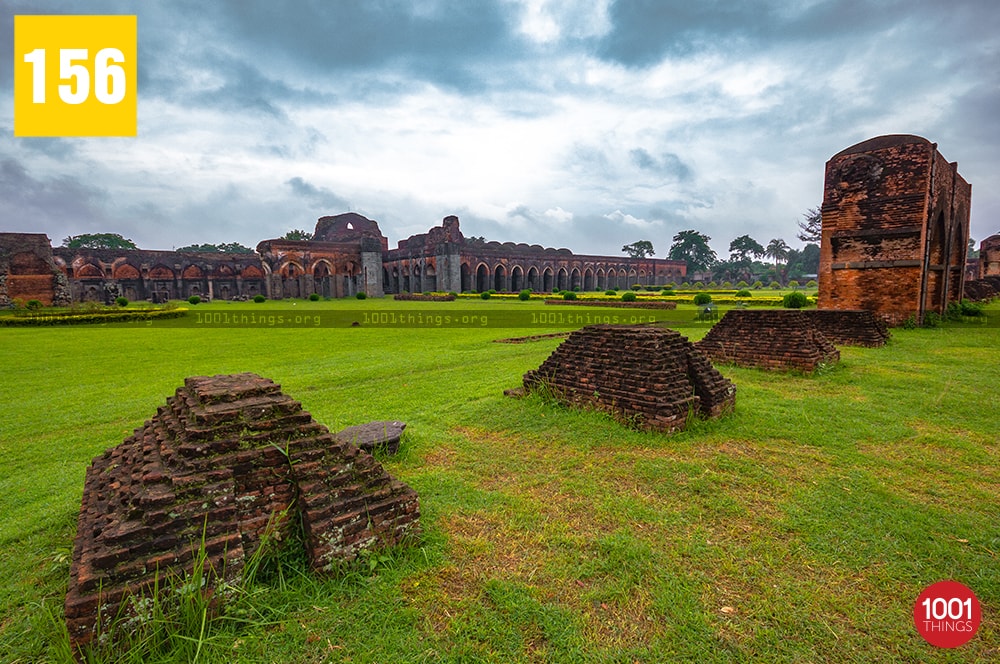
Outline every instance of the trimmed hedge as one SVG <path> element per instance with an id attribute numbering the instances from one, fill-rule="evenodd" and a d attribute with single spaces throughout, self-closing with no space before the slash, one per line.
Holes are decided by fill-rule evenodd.
<path id="1" fill-rule="evenodd" d="M 152 320 L 179 318 L 187 315 L 187 309 L 181 309 L 157 310 L 95 311 L 79 313 L 45 313 L 0 317 L 0 327 L 21 327 L 63 325 L 147 321 Z"/>

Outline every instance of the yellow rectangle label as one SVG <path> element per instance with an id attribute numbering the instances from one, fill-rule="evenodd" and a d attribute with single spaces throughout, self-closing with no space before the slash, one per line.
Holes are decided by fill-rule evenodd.
<path id="1" fill-rule="evenodd" d="M 136 136 L 137 130 L 137 20 L 135 15 L 93 16 L 74 15 L 64 16 L 16 15 L 14 25 L 14 134 L 18 137 L 41 136 Z"/>

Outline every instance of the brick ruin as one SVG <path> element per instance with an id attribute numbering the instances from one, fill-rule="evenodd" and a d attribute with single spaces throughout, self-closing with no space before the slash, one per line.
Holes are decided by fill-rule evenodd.
<path id="1" fill-rule="evenodd" d="M 462 235 L 457 216 L 445 217 L 442 225 L 400 241 L 396 249 L 391 249 L 377 222 L 354 212 L 318 218 L 312 240 L 268 239 L 259 243 L 254 254 L 138 250 L 52 249 L 46 235 L 0 233 L 0 304 L 10 304 L 2 301 L 6 277 L 3 247 L 32 239 L 28 254 L 42 258 L 21 259 L 12 273 L 23 285 L 34 278 L 31 294 L 44 303 L 94 301 L 110 303 L 119 295 L 132 301 L 182 299 L 195 295 L 205 299 L 245 299 L 264 294 L 268 299 L 305 298 L 314 293 L 327 297 L 351 297 L 363 292 L 370 298 L 406 292 L 491 290 L 514 292 L 527 288 L 543 292 L 574 288 L 588 290 L 664 284 L 685 279 L 686 263 L 667 259 L 580 255 L 564 248 L 557 249 L 519 243 L 485 242 Z"/>
<path id="2" fill-rule="evenodd" d="M 844 345 L 874 348 L 883 346 L 887 343 L 891 336 L 889 329 L 884 320 L 870 311 L 856 310 L 804 310 L 803 312 L 812 319 L 813 323 L 830 342 L 836 345 Z"/>
<path id="3" fill-rule="evenodd" d="M 734 409 L 736 387 L 716 370 L 694 345 L 676 331 L 651 326 L 591 325 L 574 332 L 537 368 L 524 374 L 522 390 L 507 390 L 509 395 L 516 396 L 532 390 L 547 390 L 564 404 L 596 407 L 637 428 L 667 432 L 683 431 L 692 412 L 711 419 Z"/>
<path id="4" fill-rule="evenodd" d="M 696 344 L 697 348 L 714 362 L 718 363 L 780 371 L 798 370 L 809 373 L 814 371 L 822 364 L 831 364 L 839 361 L 840 353 L 814 324 L 813 318 L 798 310 L 768 310 L 734 309 L 727 312 L 723 318 Z"/>
<path id="5" fill-rule="evenodd" d="M 96 458 L 87 470 L 65 606 L 70 639 L 76 648 L 94 637 L 98 619 L 113 619 L 132 597 L 150 594 L 157 577 L 162 584 L 166 574 L 192 572 L 196 549 L 203 545 L 210 583 L 237 578 L 268 532 L 285 547 L 302 542 L 314 571 L 329 571 L 356 558 L 363 550 L 406 543 L 420 536 L 418 495 L 407 485 L 391 477 L 375 459 L 352 443 L 366 437 L 356 430 L 332 434 L 270 380 L 251 374 L 189 378 L 156 414 L 123 443 Z"/>
<path id="6" fill-rule="evenodd" d="M 874 311 L 895 326 L 912 316 L 919 322 L 927 311 L 943 315 L 949 303 L 962 298 L 968 238 L 971 186 L 958 173 L 956 163 L 949 163 L 937 150 L 937 145 L 923 138 L 909 135 L 890 135 L 870 139 L 839 152 L 827 162 L 822 209 L 822 226 L 818 308 Z"/>
<path id="7" fill-rule="evenodd" d="M 49 239 L 46 235 L 31 233 L 0 233 L 0 307 L 5 307 L 16 301 L 27 302 L 31 300 L 39 300 L 43 305 L 67 306 L 71 301 L 71 297 L 68 279 L 55 260 Z"/>
<path id="8" fill-rule="evenodd" d="M 996 234 L 986 238 L 981 241 L 979 251 L 979 256 L 977 268 L 977 279 L 981 280 L 991 276 L 1000 276 L 1000 234 Z"/>

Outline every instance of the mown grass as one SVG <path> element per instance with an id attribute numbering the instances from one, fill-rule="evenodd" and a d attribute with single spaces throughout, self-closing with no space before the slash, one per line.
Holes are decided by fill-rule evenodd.
<path id="1" fill-rule="evenodd" d="M 167 329 L 108 325 L 52 329 L 13 329 L 0 331 L 0 577 L 0 662 L 61 661 L 61 608 L 85 469 L 91 459 L 139 427 L 188 375 L 252 371 L 274 379 L 331 430 L 377 418 L 409 422 L 401 453 L 383 463 L 420 493 L 425 537 L 421 546 L 378 559 L 373 571 L 326 579 L 292 572 L 284 584 L 260 583 L 252 591 L 263 618 L 214 634 L 199 655 L 205 662 L 664 661 L 774 662 L 989 661 L 1000 656 L 996 616 L 1000 606 L 1000 447 L 997 440 L 1000 330 L 976 326 L 895 332 L 892 343 L 883 349 L 842 348 L 842 363 L 813 377 L 722 367 L 739 388 L 735 414 L 673 436 L 631 431 L 599 413 L 566 410 L 536 396 L 514 401 L 501 395 L 558 346 L 558 338 L 516 345 L 490 343 L 498 338 L 558 331 L 554 328 L 370 329 Z M 974 640 L 957 650 L 939 650 L 923 642 L 912 625 L 912 604 L 925 585 L 951 577 L 974 589 L 983 605 L 983 624 Z M 294 303 L 296 310 L 349 309 L 439 311 L 517 307 L 545 309 L 539 302 L 403 303 L 372 301 Z M 211 310 L 288 310 L 292 303 L 211 304 Z M 691 325 L 681 332 L 698 339 L 708 326 Z"/>

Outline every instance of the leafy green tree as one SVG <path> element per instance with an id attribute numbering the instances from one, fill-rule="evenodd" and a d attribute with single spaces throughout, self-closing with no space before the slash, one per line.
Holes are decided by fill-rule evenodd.
<path id="1" fill-rule="evenodd" d="M 800 240 L 809 243 L 819 243 L 821 240 L 821 209 L 819 207 L 810 209 L 803 215 L 803 219 L 797 223 L 800 230 L 796 237 Z"/>
<path id="2" fill-rule="evenodd" d="M 223 253 L 240 254 L 250 254 L 255 252 L 252 249 L 236 242 L 229 243 L 223 243 L 218 246 L 218 250 Z"/>
<path id="3" fill-rule="evenodd" d="M 667 257 L 673 260 L 682 260 L 686 262 L 689 273 L 696 271 L 707 271 L 717 262 L 717 254 L 709 245 L 710 237 L 694 230 L 684 230 L 675 235 Z"/>
<path id="4" fill-rule="evenodd" d="M 134 242 L 125 238 L 119 234 L 105 233 L 97 234 L 83 234 L 75 236 L 69 236 L 63 240 L 63 247 L 75 249 L 77 248 L 100 249 L 138 249 Z"/>
<path id="5" fill-rule="evenodd" d="M 193 245 L 189 245 L 176 249 L 176 251 L 185 252 L 208 253 L 217 253 L 246 254 L 253 253 L 253 250 L 239 243 L 223 243 L 218 245 L 209 243 Z"/>
<path id="6" fill-rule="evenodd" d="M 313 234 L 307 231 L 298 229 L 294 229 L 287 232 L 281 239 L 292 241 L 307 241 L 312 240 Z"/>
<path id="7" fill-rule="evenodd" d="M 623 246 L 621 250 L 633 258 L 645 258 L 649 256 L 653 256 L 655 252 L 652 243 L 647 240 L 640 240 Z"/>
<path id="8" fill-rule="evenodd" d="M 734 239 L 730 244 L 729 248 L 731 260 L 740 262 L 749 261 L 751 256 L 758 258 L 764 255 L 765 249 L 761 244 L 748 235 L 743 235 Z"/>

